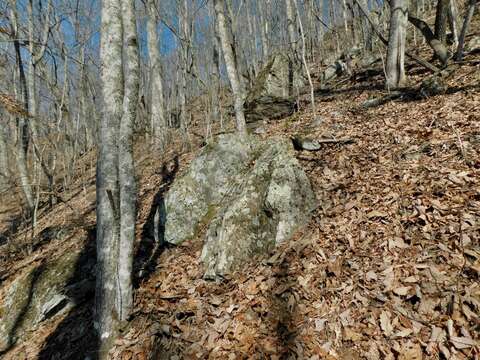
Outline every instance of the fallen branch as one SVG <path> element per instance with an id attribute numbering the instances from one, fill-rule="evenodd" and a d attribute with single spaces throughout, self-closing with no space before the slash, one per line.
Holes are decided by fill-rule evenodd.
<path id="1" fill-rule="evenodd" d="M 354 142 L 353 139 L 312 139 L 296 136 L 291 138 L 295 149 L 297 150 L 316 151 L 320 150 L 322 147 L 322 145 L 333 144 L 349 144 Z"/>
<path id="2" fill-rule="evenodd" d="M 402 91 L 394 91 L 396 92 L 391 92 L 391 93 L 384 96 L 364 101 L 361 105 L 364 108 L 370 108 L 382 105 L 388 102 L 389 101 L 402 97 L 406 93 Z"/>

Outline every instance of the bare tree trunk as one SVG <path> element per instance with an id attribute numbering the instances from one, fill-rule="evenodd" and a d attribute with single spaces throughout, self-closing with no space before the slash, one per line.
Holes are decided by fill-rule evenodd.
<path id="1" fill-rule="evenodd" d="M 268 35 L 269 31 L 269 21 L 267 17 L 268 14 L 267 9 L 270 4 L 270 0 L 265 0 L 257 3 L 259 7 L 259 11 L 260 23 L 261 31 L 262 55 L 263 62 L 265 63 L 268 61 L 269 53 Z"/>
<path id="2" fill-rule="evenodd" d="M 455 1 L 456 0 L 449 0 L 448 13 L 448 21 L 450 29 L 452 33 L 453 40 L 453 44 L 456 48 L 458 45 L 458 36 L 457 22 L 458 16 L 457 7 Z"/>
<path id="3" fill-rule="evenodd" d="M 446 41 L 446 26 L 448 14 L 449 0 L 438 0 L 436 13 L 434 34 L 436 38 L 444 45 Z"/>
<path id="4" fill-rule="evenodd" d="M 181 66 L 180 79 L 178 90 L 179 90 L 180 112 L 180 126 L 183 137 L 183 145 L 189 147 L 188 131 L 187 108 L 187 82 L 189 70 L 189 58 L 190 36 L 188 23 L 189 19 L 188 10 L 188 0 L 180 0 L 179 5 L 179 18 L 181 42 L 180 53 L 180 62 Z"/>
<path id="5" fill-rule="evenodd" d="M 404 64 L 406 35 L 406 28 L 408 16 L 408 5 L 406 0 L 391 0 L 391 13 L 389 37 L 387 53 L 386 74 L 386 82 L 387 88 L 392 89 L 398 88 L 405 85 L 406 79 Z"/>
<path id="6" fill-rule="evenodd" d="M 313 117 L 316 119 L 316 109 L 315 104 L 314 89 L 313 84 L 308 66 L 306 59 L 306 44 L 305 35 L 302 23 L 298 6 L 297 0 L 293 0 L 296 11 L 297 18 L 299 26 L 302 43 L 302 60 L 304 65 L 308 80 L 310 88 L 311 104 Z"/>
<path id="7" fill-rule="evenodd" d="M 243 135 L 247 134 L 244 112 L 244 101 L 243 94 L 238 74 L 238 70 L 236 65 L 234 53 L 232 45 L 228 40 L 228 35 L 227 22 L 225 16 L 225 7 L 224 0 L 214 0 L 214 4 L 217 24 L 223 53 L 229 79 L 234 99 L 234 105 L 236 120 L 236 126 L 239 133 Z"/>
<path id="8" fill-rule="evenodd" d="M 8 164 L 8 160 L 7 147 L 5 137 L 5 129 L 2 123 L 0 126 L 0 192 L 3 192 L 7 188 L 10 178 L 10 172 Z"/>
<path id="9" fill-rule="evenodd" d="M 220 124 L 223 129 L 223 123 L 221 122 L 220 105 L 220 101 L 219 97 L 221 88 L 220 83 L 220 61 L 221 43 L 216 22 L 214 22 L 212 26 L 213 28 L 213 38 L 214 36 L 213 45 L 213 51 L 212 55 L 213 65 L 213 83 L 212 110 L 213 120 L 220 123 Z"/>
<path id="10" fill-rule="evenodd" d="M 148 0 L 147 7 L 148 16 L 147 17 L 147 35 L 148 53 L 150 68 L 150 87 L 151 91 L 150 98 L 150 109 L 151 125 L 154 145 L 156 149 L 162 149 L 166 146 L 167 134 L 167 127 L 164 103 L 162 76 L 162 69 L 159 48 L 159 39 L 157 31 L 156 9 L 155 0 Z"/>
<path id="11" fill-rule="evenodd" d="M 140 77 L 140 70 L 135 5 L 135 0 L 122 0 L 124 58 L 125 64 L 124 68 L 126 72 L 123 105 L 123 112 L 118 137 L 118 164 L 120 199 L 119 203 L 120 215 L 120 238 L 118 256 L 118 266 L 119 292 L 117 296 L 119 303 L 119 321 L 126 321 L 130 314 L 133 306 L 132 268 L 133 264 L 133 250 L 135 235 L 136 213 L 136 186 L 133 153 L 133 132 L 136 119 L 138 101 Z"/>
<path id="12" fill-rule="evenodd" d="M 31 135 L 31 141 L 35 155 L 34 159 L 38 161 L 40 168 L 36 182 L 36 190 L 37 192 L 35 196 L 36 200 L 34 206 L 32 225 L 32 231 L 34 236 L 36 224 L 36 218 L 40 197 L 39 197 L 41 177 L 42 173 L 48 179 L 49 184 L 53 184 L 53 175 L 46 164 L 44 157 L 36 143 L 38 139 L 37 119 L 38 113 L 37 89 L 36 85 L 37 65 L 42 59 L 45 53 L 49 34 L 50 25 L 49 21 L 52 10 L 52 0 L 48 0 L 47 7 L 46 17 L 41 34 L 40 46 L 37 50 L 36 46 L 37 42 L 34 35 L 35 31 L 33 8 L 33 0 L 29 0 L 27 4 L 28 26 L 29 48 L 30 56 L 28 64 L 28 74 L 27 78 L 28 90 L 28 107 L 31 117 L 29 123 L 29 127 Z"/>
<path id="13" fill-rule="evenodd" d="M 294 11 L 292 5 L 291 0 L 285 0 L 286 8 L 287 23 L 287 27 L 289 46 L 292 51 L 294 58 L 298 57 L 297 56 L 297 41 L 295 31 L 295 18 Z"/>
<path id="14" fill-rule="evenodd" d="M 29 110 L 32 120 L 30 126 L 33 138 L 37 138 L 37 125 L 36 127 L 38 109 L 37 94 L 36 82 L 37 66 L 43 57 L 46 50 L 49 32 L 49 23 L 50 13 L 52 9 L 52 0 L 48 0 L 47 8 L 47 12 L 41 39 L 40 47 L 37 52 L 35 46 L 37 42 L 33 36 L 36 32 L 34 23 L 33 8 L 33 0 L 29 0 L 27 4 L 28 22 L 29 46 L 30 58 L 28 64 L 28 78 L 27 76 L 28 88 Z"/>
<path id="15" fill-rule="evenodd" d="M 455 60 L 457 61 L 461 61 L 463 57 L 464 47 L 466 34 L 467 34 L 470 23 L 475 11 L 475 10 L 478 0 L 470 0 L 468 6 L 467 10 L 460 35 L 458 45 L 455 56 Z"/>
<path id="16" fill-rule="evenodd" d="M 28 121 L 23 117 L 19 117 L 17 121 L 18 136 L 16 154 L 16 163 L 19 175 L 19 179 L 28 209 L 32 211 L 34 207 L 34 199 L 27 167 L 27 157 L 29 141 Z M 17 16 L 17 4 L 16 0 L 10 0 L 11 11 L 12 33 L 14 40 L 15 53 L 17 66 L 15 72 L 19 81 L 19 87 L 14 80 L 14 90 L 15 98 L 19 99 L 19 92 L 16 88 L 21 87 L 21 91 L 23 95 L 23 105 L 28 113 L 28 100 L 27 87 L 19 40 L 19 28 Z"/>
<path id="17" fill-rule="evenodd" d="M 365 16 L 372 27 L 373 30 L 379 38 L 383 44 L 384 44 L 388 47 L 389 43 L 385 38 L 380 30 L 376 26 L 374 22 L 371 18 L 366 9 L 363 8 L 358 1 L 359 0 L 352 0 L 355 1 L 364 15 Z M 433 72 L 437 72 L 441 70 L 440 69 L 426 61 L 411 53 L 407 52 L 405 52 L 406 55 L 421 65 L 425 68 Z"/>
<path id="18" fill-rule="evenodd" d="M 422 20 L 416 18 L 412 16 L 408 16 L 408 20 L 417 28 L 421 31 L 429 46 L 433 49 L 436 56 L 441 62 L 443 66 L 446 66 L 448 59 L 448 51 L 445 45 L 438 39 L 435 36 L 426 22 Z"/>
<path id="19" fill-rule="evenodd" d="M 97 162 L 97 183 L 96 188 L 97 236 L 96 240 L 97 252 L 96 300 L 95 304 L 96 316 L 96 326 L 101 343 L 100 358 L 105 358 L 117 334 L 120 321 L 120 313 L 118 301 L 118 261 L 120 230 L 119 225 L 120 219 L 118 175 L 117 128 L 119 128 L 122 111 L 124 93 L 123 80 L 122 47 L 122 12 L 120 0 L 102 0 L 101 54 L 102 72 L 101 76 L 103 101 L 102 107 L 103 111 L 99 128 L 99 150 Z"/>
<path id="20" fill-rule="evenodd" d="M 342 15 L 344 31 L 346 36 L 348 36 L 348 22 L 347 11 L 347 7 L 346 0 L 342 0 L 341 2 L 342 8 Z M 353 22 L 353 19 L 352 20 Z"/>

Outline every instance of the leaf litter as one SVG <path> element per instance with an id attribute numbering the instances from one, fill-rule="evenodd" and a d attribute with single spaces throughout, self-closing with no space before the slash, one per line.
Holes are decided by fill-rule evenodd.
<path id="1" fill-rule="evenodd" d="M 300 101 L 300 112 L 281 122 L 271 121 L 262 136 L 307 134 L 311 138 L 355 139 L 353 143 L 329 145 L 314 153 L 302 151 L 296 155 L 309 177 L 319 202 L 310 223 L 289 242 L 281 245 L 267 257 L 254 259 L 240 271 L 218 283 L 204 281 L 200 258 L 202 235 L 181 246 L 164 249 L 154 264 L 153 273 L 141 282 L 135 292 L 135 308 L 129 326 L 115 344 L 110 357 L 117 359 L 288 359 L 478 359 L 480 351 L 480 114 L 479 89 L 471 86 L 472 76 L 466 76 L 478 63 L 459 69 L 460 83 L 451 84 L 452 93 L 414 101 L 390 102 L 373 109 L 361 109 L 360 104 L 371 96 L 378 96 L 378 90 L 367 90 L 368 86 L 357 88 L 353 82 L 344 82 L 333 96 L 319 97 L 316 117 L 323 120 L 317 125 L 306 101 Z M 156 191 L 167 186 L 158 169 L 160 160 L 169 161 L 176 155 L 173 149 L 160 159 L 149 156 L 140 159 L 138 242 Z M 0 252 L 3 279 L 43 257 L 51 258 L 82 244 L 81 234 L 44 245 L 33 259 L 19 251 L 11 255 Z M 81 230 L 94 224 L 94 186 L 90 183 L 84 195 L 70 196 L 70 209 L 62 204 L 51 214 L 39 217 L 39 229 L 76 217 L 73 208 L 86 215 Z M 27 344 L 20 344 L 5 355 L 6 359 L 35 358 L 47 338 L 61 323 L 62 318 L 53 318 Z M 70 342 L 72 358 L 88 346 L 89 336 Z M 180 174 L 194 156 L 194 151 L 180 155 Z M 79 314 L 87 318 L 89 302 L 80 306 Z M 191 129 L 200 128 L 201 123 L 193 123 Z M 92 155 L 83 162 L 94 163 Z M 79 179 L 78 184 L 85 187 L 85 179 Z"/>
<path id="2" fill-rule="evenodd" d="M 308 174 L 320 203 L 309 225 L 297 234 L 294 240 L 277 248 L 269 257 L 255 260 L 219 284 L 202 280 L 202 265 L 197 263 L 202 241 L 201 236 L 187 245 L 165 251 L 159 259 L 155 275 L 142 285 L 136 296 L 136 308 L 138 312 L 127 338 L 137 339 L 147 353 L 154 353 L 161 358 L 234 359 L 290 358 L 309 359 L 476 359 L 480 352 L 480 167 L 478 162 L 480 150 L 480 95 L 478 90 L 467 90 L 411 102 L 391 102 L 374 109 L 359 110 L 358 104 L 370 94 L 367 90 L 352 92 L 324 101 L 320 97 L 317 114 L 324 121 L 317 127 L 308 126 L 314 117 L 307 109 L 288 124 L 271 122 L 264 137 L 279 134 L 291 136 L 308 130 L 308 136 L 316 138 L 330 137 L 355 139 L 353 144 L 328 146 L 318 153 L 298 152 L 298 157 Z M 132 350 L 126 345 L 116 347 L 113 354 L 119 358 Z M 169 331 L 158 331 L 152 336 L 152 328 L 168 326 Z M 176 294 L 176 298 L 167 298 L 165 294 Z"/>

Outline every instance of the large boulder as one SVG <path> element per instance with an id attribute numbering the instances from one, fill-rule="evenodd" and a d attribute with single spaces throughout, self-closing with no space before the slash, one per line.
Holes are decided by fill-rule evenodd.
<path id="1" fill-rule="evenodd" d="M 316 203 L 308 178 L 292 154 L 292 146 L 290 142 L 284 139 L 276 139 L 265 143 L 251 170 L 244 179 L 244 184 L 241 191 L 230 199 L 220 210 L 210 224 L 201 257 L 206 267 L 205 277 L 210 278 L 222 277 L 239 267 L 242 263 L 256 255 L 268 252 L 275 246 L 291 238 L 295 230 L 307 222 Z"/>
<path id="2" fill-rule="evenodd" d="M 38 327 L 43 322 L 53 316 L 69 310 L 79 301 L 80 297 L 93 289 L 93 282 L 85 281 L 85 277 L 93 268 L 93 262 L 89 260 L 82 250 L 65 254 L 55 260 L 38 265 L 31 266 L 20 273 L 9 285 L 5 286 L 0 296 L 0 353 L 7 351 L 18 339 L 25 339 L 27 334 Z M 83 279 L 75 279 L 80 273 Z M 74 280 L 84 280 L 78 283 Z"/>
<path id="3" fill-rule="evenodd" d="M 210 278 L 221 277 L 239 268 L 246 260 L 270 250 L 276 245 L 291 238 L 294 232 L 308 221 L 312 211 L 316 205 L 316 200 L 307 176 L 294 156 L 291 141 L 283 138 L 264 140 L 251 136 L 243 138 L 235 134 L 220 136 L 217 142 L 209 146 L 192 163 L 185 175 L 173 184 L 165 199 L 165 211 L 162 217 L 166 241 L 174 244 L 178 244 L 196 235 L 201 224 L 205 225 L 207 229 L 205 242 L 201 257 L 206 267 L 205 277 Z"/>
<path id="4" fill-rule="evenodd" d="M 249 139 L 236 136 L 226 135 L 219 137 L 217 142 L 207 145 L 199 156 L 193 160 L 187 172 L 180 178 L 175 181 L 160 207 L 160 227 L 163 231 L 163 240 L 172 244 L 179 244 L 193 237 L 197 232 L 197 228 L 211 216 L 224 201 L 227 196 L 239 186 L 242 180 L 240 175 L 248 170 L 249 164 L 253 158 L 253 146 Z"/>

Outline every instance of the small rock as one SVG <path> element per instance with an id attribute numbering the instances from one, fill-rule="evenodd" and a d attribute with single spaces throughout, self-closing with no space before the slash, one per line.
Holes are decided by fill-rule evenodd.
<path id="1" fill-rule="evenodd" d="M 480 36 L 473 36 L 468 42 L 466 48 L 466 50 L 470 52 L 479 51 L 480 49 Z"/>
<path id="2" fill-rule="evenodd" d="M 54 294 L 52 298 L 44 303 L 43 307 L 42 305 L 41 316 L 38 322 L 41 322 L 64 310 L 68 308 L 69 301 L 68 297 L 62 294 Z"/>

